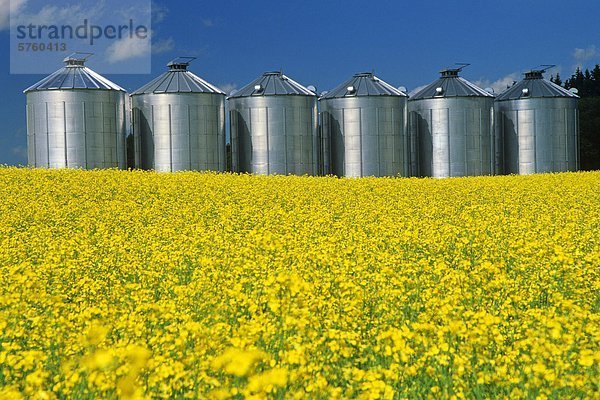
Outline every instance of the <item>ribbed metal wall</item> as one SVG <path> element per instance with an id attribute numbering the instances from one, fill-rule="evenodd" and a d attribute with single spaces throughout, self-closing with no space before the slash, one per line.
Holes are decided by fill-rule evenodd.
<path id="1" fill-rule="evenodd" d="M 415 138 L 419 158 L 418 169 L 413 175 L 436 178 L 487 175 L 493 175 L 500 171 L 500 138 L 495 136 L 494 123 L 494 96 L 458 75 L 464 66 L 459 67 L 442 70 L 441 77 L 412 96 L 408 102 L 410 135 Z"/>
<path id="2" fill-rule="evenodd" d="M 202 170 L 225 171 L 225 118 L 224 95 L 203 93 L 164 93 L 162 94 L 147 94 L 132 96 L 133 118 L 136 150 L 140 154 L 138 166 L 144 169 L 152 169 L 165 172 L 184 170 Z"/>
<path id="3" fill-rule="evenodd" d="M 527 71 L 524 79 L 509 88 L 499 95 L 495 102 L 497 134 L 503 136 L 504 164 L 504 172 L 510 174 L 526 174 L 552 172 L 575 171 L 579 169 L 579 128 L 578 95 L 542 78 L 546 69 Z"/>
<path id="4" fill-rule="evenodd" d="M 85 89 L 71 89 L 67 90 L 43 90 L 27 92 L 27 122 L 28 162 L 31 166 L 45 168 L 82 168 L 86 169 L 103 168 L 125 168 L 126 164 L 125 152 L 126 118 L 126 104 L 124 92 L 113 90 Z"/>
<path id="5" fill-rule="evenodd" d="M 505 168 L 505 174 L 526 174 L 550 172 L 575 171 L 579 169 L 579 146 L 578 141 L 579 119 L 576 99 L 566 98 L 531 98 L 533 99 L 504 101 L 497 103 L 498 121 L 498 128 L 504 138 Z"/>
<path id="6" fill-rule="evenodd" d="M 415 101 L 409 101 L 410 119 L 410 129 L 418 141 L 419 165 L 418 175 L 434 177 L 452 177 L 486 175 L 495 174 L 499 165 L 499 142 L 495 137 L 493 127 L 493 97 L 453 97 L 451 98 L 427 99 Z"/>
<path id="7" fill-rule="evenodd" d="M 317 98 L 315 93 L 286 76 L 281 72 L 267 72 L 228 97 L 230 116 L 230 125 L 233 171 L 258 174 L 301 175 L 317 175 L 320 170 Z"/>
<path id="8" fill-rule="evenodd" d="M 246 97 L 229 99 L 232 154 L 237 155 L 233 160 L 233 169 L 236 171 L 259 174 L 302 175 L 316 175 L 318 171 L 317 105 L 315 96 L 291 95 L 274 95 L 270 96 Z"/>
<path id="9" fill-rule="evenodd" d="M 23 91 L 26 95 L 28 158 L 29 165 L 44 168 L 125 168 L 126 164 L 125 136 L 128 128 L 127 123 L 128 107 L 125 90 L 84 65 L 90 54 L 84 53 L 75 53 L 64 59 L 66 65 Z"/>
<path id="10" fill-rule="evenodd" d="M 179 57 L 167 64 L 168 70 L 131 94 L 133 116 L 135 157 L 137 168 L 150 169 L 162 172 L 171 172 L 183 170 L 201 170 L 224 171 L 226 167 L 225 132 L 225 94 L 219 89 L 187 70 L 189 63 L 195 58 Z"/>
<path id="11" fill-rule="evenodd" d="M 364 96 L 360 97 L 335 98 L 321 100 L 322 128 L 324 140 L 331 139 L 331 172 L 338 176 L 352 177 L 375 176 L 410 176 L 410 164 L 409 143 L 406 128 L 406 97 L 394 96 Z"/>

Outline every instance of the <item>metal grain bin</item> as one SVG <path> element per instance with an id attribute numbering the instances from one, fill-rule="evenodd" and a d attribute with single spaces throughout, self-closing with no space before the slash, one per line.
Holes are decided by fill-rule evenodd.
<path id="1" fill-rule="evenodd" d="M 352 177 L 375 176 L 410 176 L 410 158 L 406 121 L 406 105 L 407 95 L 370 73 L 360 73 L 320 97 L 324 157 L 323 158 L 326 168 L 331 161 L 331 172 L 338 176 Z M 329 143 L 332 151 L 328 151 Z"/>
<path id="2" fill-rule="evenodd" d="M 126 164 L 125 136 L 127 127 L 126 120 L 126 94 L 123 89 L 85 66 L 86 58 L 71 56 L 64 59 L 65 66 L 24 91 L 27 99 L 27 124 L 28 162 L 30 166 L 45 168 L 125 168 Z"/>
<path id="3" fill-rule="evenodd" d="M 408 102 L 410 134 L 418 140 L 419 168 L 418 175 L 433 177 L 451 177 L 495 174 L 499 168 L 499 144 L 494 136 L 493 123 L 493 95 L 459 76 L 460 68 L 441 70 L 441 77 L 411 97 Z"/>
<path id="4" fill-rule="evenodd" d="M 315 93 L 279 72 L 267 72 L 229 97 L 232 156 L 233 171 L 261 174 L 276 174 L 315 175 L 319 172 L 317 124 L 317 98 Z"/>
<path id="5" fill-rule="evenodd" d="M 187 70 L 191 57 L 174 59 L 167 66 L 167 71 L 131 94 L 133 118 L 136 167 L 164 172 L 184 170 L 202 170 L 225 171 L 225 93 Z"/>
<path id="6" fill-rule="evenodd" d="M 533 70 L 525 74 L 525 79 L 509 88 L 498 96 L 495 103 L 497 121 L 496 126 L 497 134 L 502 135 L 504 144 L 504 172 L 510 174 L 525 174 L 549 172 L 574 171 L 579 169 L 579 152 L 578 143 L 579 129 L 578 96 L 571 92 L 543 78 L 543 70 Z"/>

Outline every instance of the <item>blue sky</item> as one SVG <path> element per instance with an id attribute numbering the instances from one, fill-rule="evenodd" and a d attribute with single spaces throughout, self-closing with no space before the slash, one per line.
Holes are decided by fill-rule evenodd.
<path id="1" fill-rule="evenodd" d="M 504 87 L 526 70 L 542 64 L 557 64 L 552 72 L 559 72 L 563 78 L 570 76 L 576 66 L 591 67 L 600 62 L 600 34 L 598 28 L 599 0 L 494 0 L 339 1 L 230 1 L 224 0 L 171 2 L 155 0 L 153 4 L 153 35 L 152 74 L 106 76 L 129 91 L 133 91 L 165 70 L 165 63 L 177 56 L 197 56 L 190 70 L 227 91 L 243 86 L 266 70 L 280 70 L 304 85 L 314 85 L 321 91 L 330 89 L 357 72 L 374 70 L 378 76 L 395 86 L 406 86 L 409 91 L 437 79 L 439 69 L 459 62 L 472 63 L 461 75 L 482 86 Z M 26 132 L 25 99 L 22 90 L 40 79 L 45 75 L 11 75 L 9 57 L 8 0 L 0 0 L 0 52 L 5 55 L 0 65 L 0 85 L 3 95 L 0 117 L 3 123 L 0 133 L 0 164 L 26 164 Z M 55 70 L 62 66 L 62 55 L 57 55 Z M 94 70 L 94 58 L 86 64 Z M 22 4 L 28 0 L 11 0 Z"/>

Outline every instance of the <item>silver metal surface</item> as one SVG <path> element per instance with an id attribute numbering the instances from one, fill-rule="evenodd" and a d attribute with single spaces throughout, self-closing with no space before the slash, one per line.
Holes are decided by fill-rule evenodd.
<path id="1" fill-rule="evenodd" d="M 543 78 L 543 71 L 539 70 L 534 70 L 525 73 L 525 78 L 519 82 L 508 88 L 497 96 L 496 101 L 519 100 L 527 97 L 532 98 L 579 98 L 578 96 L 570 91 Z"/>
<path id="2" fill-rule="evenodd" d="M 499 95 L 495 102 L 497 135 L 503 136 L 504 172 L 508 174 L 526 174 L 550 172 L 575 171 L 579 169 L 579 129 L 578 96 L 571 92 L 543 78 L 542 70 L 534 70 L 525 74 L 525 79 L 514 85 Z"/>
<path id="3" fill-rule="evenodd" d="M 504 149 L 504 172 L 508 174 L 526 174 L 552 172 L 575 171 L 579 169 L 579 118 L 577 106 L 578 101 L 574 98 L 534 98 L 496 102 L 496 109 L 497 119 L 496 123 L 498 134 L 503 135 Z"/>
<path id="4" fill-rule="evenodd" d="M 406 122 L 406 94 L 379 79 L 371 73 L 361 73 L 328 92 L 320 98 L 321 111 L 323 162 L 325 169 L 331 165 L 330 172 L 338 176 L 352 177 L 375 176 L 409 176 L 411 172 L 411 157 Z"/>
<path id="5" fill-rule="evenodd" d="M 252 82 L 228 98 L 230 114 L 232 165 L 234 171 L 258 174 L 303 175 L 315 175 L 319 173 L 319 137 L 317 133 L 317 99 L 315 93 L 302 86 L 280 73 L 268 73 Z M 262 86 L 257 90 L 254 86 Z"/>
<path id="6" fill-rule="evenodd" d="M 314 92 L 303 86 L 282 73 L 283 72 L 266 72 L 264 74 L 229 96 L 229 98 L 238 98 L 254 96 L 288 95 L 298 95 L 315 96 Z"/>
<path id="7" fill-rule="evenodd" d="M 350 96 L 396 96 L 407 97 L 405 93 L 382 80 L 370 72 L 356 73 L 353 77 L 327 92 L 320 97 L 321 100 L 336 98 L 346 98 Z"/>
<path id="8" fill-rule="evenodd" d="M 68 57 L 64 59 L 65 66 L 25 90 L 25 93 L 32 91 L 47 90 L 87 89 L 101 89 L 121 91 L 125 92 L 125 90 L 119 86 L 85 66 L 85 59 L 73 57 Z"/>
<path id="9" fill-rule="evenodd" d="M 187 70 L 190 61 L 184 61 L 179 58 L 168 63 L 169 70 L 159 76 L 131 94 L 133 96 L 143 94 L 182 93 L 206 93 L 225 94 L 222 90 L 204 80 L 198 76 Z M 187 57 L 183 59 L 191 59 Z"/>
<path id="10" fill-rule="evenodd" d="M 225 141 L 225 94 L 219 89 L 186 70 L 188 63 L 170 63 L 168 71 L 133 93 L 131 97 L 132 103 L 136 164 L 138 168 L 167 172 L 186 170 L 201 170 L 224 171 L 226 162 Z"/>
<path id="11" fill-rule="evenodd" d="M 410 97 L 411 100 L 428 99 L 442 97 L 490 97 L 491 94 L 472 83 L 459 76 L 460 68 L 453 69 L 445 69 L 440 72 L 441 77 L 425 87 Z"/>
<path id="12" fill-rule="evenodd" d="M 414 175 L 440 178 L 447 177 L 490 175 L 497 173 L 499 166 L 499 156 L 498 144 L 493 127 L 493 95 L 458 76 L 458 70 L 446 70 L 442 72 L 442 77 L 410 98 L 408 102 L 410 136 L 416 138 L 419 158 L 418 169 Z"/>
<path id="13" fill-rule="evenodd" d="M 126 116 L 128 112 L 125 91 L 118 86 L 84 66 L 84 60 L 67 58 L 65 67 L 25 90 L 27 101 L 27 126 L 28 162 L 30 166 L 45 168 L 125 168 L 126 162 L 125 136 L 127 131 Z"/>

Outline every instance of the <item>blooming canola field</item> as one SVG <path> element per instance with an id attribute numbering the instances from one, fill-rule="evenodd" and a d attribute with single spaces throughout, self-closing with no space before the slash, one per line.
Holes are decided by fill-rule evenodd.
<path id="1" fill-rule="evenodd" d="M 37 170 L 0 167 L 0 399 L 189 398 L 237 399 L 288 398 L 334 399 L 473 398 L 600 398 L 600 172 L 449 179 L 350 179 L 195 173 L 162 174 L 136 171 Z"/>

